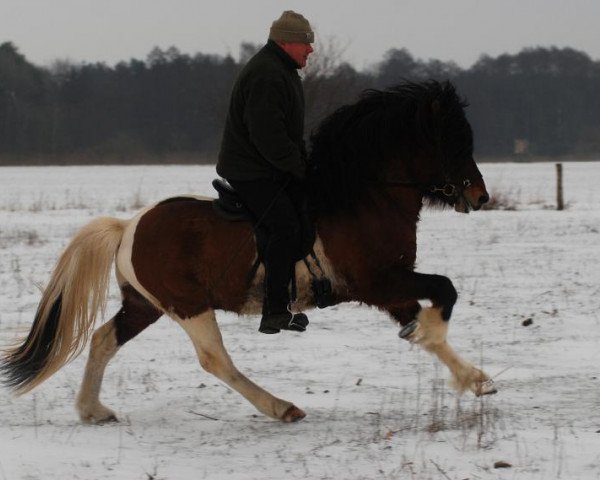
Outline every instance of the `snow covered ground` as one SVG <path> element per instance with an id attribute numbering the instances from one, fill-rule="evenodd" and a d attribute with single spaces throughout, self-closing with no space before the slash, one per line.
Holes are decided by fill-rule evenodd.
<path id="1" fill-rule="evenodd" d="M 0 388 L 0 480 L 35 479 L 413 479 L 600 479 L 600 162 L 564 163 L 566 211 L 555 211 L 555 164 L 482 164 L 490 193 L 509 202 L 516 210 L 475 212 L 467 216 L 448 211 L 425 211 L 419 229 L 418 271 L 449 275 L 460 293 L 451 323 L 449 341 L 460 354 L 494 375 L 500 393 L 478 400 L 468 393 L 459 399 L 447 386 L 448 372 L 427 353 L 397 338 L 397 327 L 380 312 L 354 303 L 311 313 L 309 331 L 268 336 L 257 333 L 258 318 L 218 315 L 225 342 L 237 366 L 259 384 L 307 411 L 305 421 L 285 425 L 258 414 L 243 398 L 200 369 L 190 342 L 182 329 L 166 317 L 124 347 L 107 369 L 102 399 L 119 414 L 121 423 L 102 426 L 81 425 L 73 408 L 87 352 L 82 355 L 33 392 L 17 399 L 6 388 Z M 0 345 L 5 345 L 29 329 L 40 293 L 60 252 L 77 229 L 96 216 L 109 215 L 127 218 L 143 205 L 176 193 L 212 194 L 213 167 L 94 167 L 0 168 Z M 107 318 L 118 308 L 118 290 L 113 284 Z M 497 461 L 509 462 L 511 468 L 493 468 Z"/>

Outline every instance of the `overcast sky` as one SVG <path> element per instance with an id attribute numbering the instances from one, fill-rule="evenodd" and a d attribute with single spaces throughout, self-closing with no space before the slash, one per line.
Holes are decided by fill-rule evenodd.
<path id="1" fill-rule="evenodd" d="M 415 57 L 457 62 L 461 67 L 469 67 L 483 54 L 515 53 L 528 46 L 568 46 L 587 52 L 593 59 L 600 60 L 600 0 L 292 0 L 286 1 L 259 0 L 0 0 L 0 42 L 12 41 L 32 63 L 48 66 L 55 59 L 113 64 L 131 58 L 144 59 L 154 46 L 165 48 L 173 45 L 184 53 L 229 53 L 237 58 L 241 41 L 263 43 L 271 23 L 285 9 L 293 9 L 307 16 L 320 40 L 333 38 L 346 47 L 344 58 L 360 70 L 377 62 L 389 48 L 407 48 Z"/>

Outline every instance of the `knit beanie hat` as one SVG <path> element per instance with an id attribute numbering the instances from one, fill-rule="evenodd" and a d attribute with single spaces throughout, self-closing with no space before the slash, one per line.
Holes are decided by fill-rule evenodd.
<path id="1" fill-rule="evenodd" d="M 287 43 L 314 43 L 314 34 L 308 21 L 304 16 L 288 9 L 282 13 L 281 17 L 273 22 L 270 30 L 269 39 Z"/>

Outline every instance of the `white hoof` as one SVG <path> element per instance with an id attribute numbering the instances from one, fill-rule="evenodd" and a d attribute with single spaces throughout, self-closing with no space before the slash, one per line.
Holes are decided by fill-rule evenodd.
<path id="1" fill-rule="evenodd" d="M 471 389 L 476 396 L 490 395 L 497 393 L 497 390 L 494 382 L 491 378 L 483 382 L 475 382 Z"/>
<path id="2" fill-rule="evenodd" d="M 115 412 L 101 404 L 98 404 L 92 407 L 82 407 L 78 406 L 77 411 L 78 409 L 79 416 L 82 422 L 86 424 L 96 424 L 96 425 L 109 423 L 118 422 Z"/>

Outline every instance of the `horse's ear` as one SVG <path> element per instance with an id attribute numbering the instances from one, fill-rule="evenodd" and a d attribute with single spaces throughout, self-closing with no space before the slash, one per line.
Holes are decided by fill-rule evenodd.
<path id="1" fill-rule="evenodd" d="M 435 117 L 439 116 L 441 110 L 441 106 L 440 101 L 436 99 L 432 103 L 432 111 Z"/>

